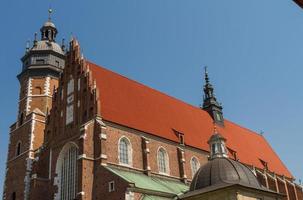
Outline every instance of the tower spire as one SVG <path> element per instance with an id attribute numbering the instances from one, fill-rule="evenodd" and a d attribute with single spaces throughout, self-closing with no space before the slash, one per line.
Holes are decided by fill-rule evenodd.
<path id="1" fill-rule="evenodd" d="M 203 90 L 204 90 L 204 94 L 203 105 L 202 109 L 208 112 L 213 119 L 216 124 L 223 126 L 224 124 L 224 120 L 222 111 L 222 107 L 220 103 L 217 100 L 214 94 L 214 89 L 211 83 L 210 82 L 207 65 L 204 68 L 204 74 L 205 84 Z"/>

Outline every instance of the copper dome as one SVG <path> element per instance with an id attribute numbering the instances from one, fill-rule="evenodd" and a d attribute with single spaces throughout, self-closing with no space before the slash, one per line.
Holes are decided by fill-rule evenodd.
<path id="1" fill-rule="evenodd" d="M 190 191 L 202 189 L 211 186 L 226 184 L 238 184 L 258 189 L 262 189 L 261 185 L 252 171 L 247 167 L 239 162 L 226 158 L 217 158 L 210 161 L 199 169 L 195 175 L 193 179 L 190 187 Z"/>

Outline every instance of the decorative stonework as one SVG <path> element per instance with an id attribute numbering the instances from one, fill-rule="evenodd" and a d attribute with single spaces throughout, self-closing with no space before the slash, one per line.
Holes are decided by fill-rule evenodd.
<path id="1" fill-rule="evenodd" d="M 31 96 L 32 94 L 32 78 L 29 78 L 28 80 L 27 93 L 26 102 L 26 106 L 25 110 L 26 114 L 29 114 L 31 106 L 30 103 L 32 100 Z"/>
<path id="2" fill-rule="evenodd" d="M 51 78 L 50 77 L 46 77 L 44 87 L 44 93 L 45 95 L 50 96 L 51 95 L 50 86 L 50 82 Z"/>

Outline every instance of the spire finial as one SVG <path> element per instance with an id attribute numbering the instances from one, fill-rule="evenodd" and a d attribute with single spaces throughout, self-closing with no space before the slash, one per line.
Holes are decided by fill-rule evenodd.
<path id="1" fill-rule="evenodd" d="M 51 16 L 53 11 L 51 7 L 51 5 L 48 10 L 48 21 L 51 21 Z"/>
<path id="2" fill-rule="evenodd" d="M 206 65 L 204 68 L 205 76 L 205 80 L 207 85 L 209 83 L 208 70 L 207 71 L 208 67 Z"/>

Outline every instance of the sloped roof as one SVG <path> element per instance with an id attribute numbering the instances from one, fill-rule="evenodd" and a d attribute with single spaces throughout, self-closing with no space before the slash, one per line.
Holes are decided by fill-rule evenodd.
<path id="1" fill-rule="evenodd" d="M 184 134 L 185 145 L 209 151 L 209 147 L 207 142 L 213 132 L 213 121 L 207 112 L 202 110 L 198 107 L 193 106 L 184 102 L 141 84 L 90 62 L 88 62 L 90 70 L 99 90 L 101 106 L 101 114 L 103 119 L 157 136 L 173 141 L 178 142 L 178 138 L 173 130 L 175 130 Z M 264 168 L 260 160 L 267 162 L 268 168 L 272 172 L 292 178 L 293 176 L 268 143 L 263 136 L 251 131 L 225 119 L 225 127 L 218 127 L 219 132 L 227 139 L 227 146 L 237 152 L 237 156 L 243 163 L 255 166 L 259 168 Z"/>
<path id="2" fill-rule="evenodd" d="M 128 170 L 120 169 L 116 167 L 112 166 L 106 166 L 105 168 L 109 170 L 111 172 L 117 175 L 129 183 L 133 183 L 135 188 L 147 190 L 164 194 L 169 194 L 173 196 L 184 193 L 184 192 L 188 191 L 189 187 L 185 184 L 180 181 L 166 180 L 168 179 L 154 176 L 148 176 L 141 172 L 137 172 Z M 159 197 L 158 197 L 158 199 L 163 199 Z"/>

